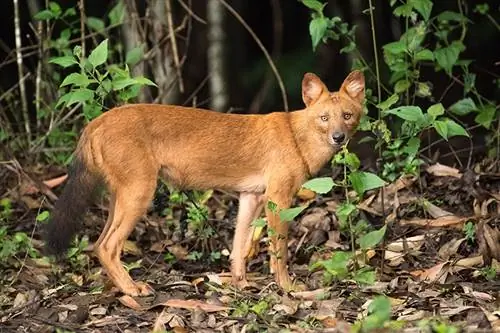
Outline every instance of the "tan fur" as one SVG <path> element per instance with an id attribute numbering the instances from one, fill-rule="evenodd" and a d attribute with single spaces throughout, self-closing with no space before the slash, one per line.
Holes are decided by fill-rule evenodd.
<path id="1" fill-rule="evenodd" d="M 223 189 L 240 192 L 240 204 L 231 259 L 234 284 L 241 287 L 246 286 L 246 260 L 249 250 L 249 233 L 251 221 L 259 216 L 267 200 L 274 201 L 281 210 L 290 206 L 293 196 L 307 178 L 317 173 L 344 142 L 334 143 L 332 133 L 343 133 L 348 138 L 353 134 L 361 117 L 364 94 L 364 76 L 359 72 L 353 72 L 346 79 L 338 92 L 330 93 L 318 77 L 309 73 L 304 76 L 302 88 L 306 109 L 288 113 L 278 112 L 265 115 L 233 115 L 186 107 L 146 104 L 127 105 L 111 110 L 89 123 L 83 132 L 76 152 L 90 173 L 103 178 L 110 192 L 110 213 L 104 230 L 95 245 L 96 253 L 113 283 L 123 292 L 130 295 L 146 295 L 152 291 L 146 284 L 133 281 L 120 263 L 120 254 L 124 243 L 138 220 L 145 212 L 154 194 L 159 173 L 168 182 L 182 189 Z M 288 223 L 281 223 L 278 216 L 266 208 L 269 227 L 275 231 L 270 244 L 271 268 L 279 285 L 287 290 L 292 287 L 286 264 Z"/>

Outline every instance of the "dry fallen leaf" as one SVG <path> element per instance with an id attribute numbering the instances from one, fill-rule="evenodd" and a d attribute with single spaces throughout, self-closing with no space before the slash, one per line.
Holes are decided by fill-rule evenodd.
<path id="1" fill-rule="evenodd" d="M 441 247 L 438 252 L 440 258 L 444 260 L 448 260 L 449 259 L 453 256 L 457 254 L 458 249 L 463 242 L 464 242 L 466 238 L 464 237 L 465 238 L 456 239 L 452 239 L 443 245 Z"/>
<path id="2" fill-rule="evenodd" d="M 439 281 L 443 283 L 446 278 L 448 273 L 448 269 L 447 262 L 443 262 L 436 265 L 430 268 L 423 270 L 419 270 L 411 272 L 409 273 L 412 275 L 419 278 L 421 280 L 419 281 L 432 282 Z"/>
<path id="3" fill-rule="evenodd" d="M 123 252 L 126 253 L 134 255 L 140 256 L 142 253 L 141 249 L 138 247 L 136 242 L 128 240 L 125 240 L 123 248 Z"/>
<path id="4" fill-rule="evenodd" d="M 387 250 L 397 252 L 402 252 L 406 250 L 416 250 L 420 249 L 423 244 L 425 239 L 425 235 L 418 235 L 414 236 L 405 238 L 401 238 L 387 245 Z"/>
<path id="5" fill-rule="evenodd" d="M 407 220 L 403 219 L 399 221 L 401 225 L 414 225 L 428 227 L 452 227 L 462 229 L 465 222 L 471 219 L 470 217 L 459 217 L 453 215 L 449 216 L 445 216 L 435 219 L 417 219 Z"/>
<path id="6" fill-rule="evenodd" d="M 447 176 L 457 178 L 461 178 L 462 174 L 458 169 L 454 168 L 438 163 L 435 164 L 430 166 L 425 170 L 429 173 L 436 176 Z"/>
<path id="7" fill-rule="evenodd" d="M 304 291 L 290 292 L 293 297 L 302 299 L 307 300 L 316 300 L 323 296 L 330 291 L 331 288 L 322 288 L 318 289 L 309 291 Z"/>
<path id="8" fill-rule="evenodd" d="M 176 308 L 191 309 L 199 308 L 204 311 L 209 313 L 212 312 L 226 311 L 231 308 L 226 306 L 220 305 L 207 303 L 203 301 L 197 300 L 172 299 L 171 299 L 162 303 L 162 305 Z"/>

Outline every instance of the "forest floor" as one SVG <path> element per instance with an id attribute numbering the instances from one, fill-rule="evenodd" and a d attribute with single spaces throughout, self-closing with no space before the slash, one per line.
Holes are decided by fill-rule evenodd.
<path id="1" fill-rule="evenodd" d="M 418 327 L 428 327 L 425 332 L 456 332 L 454 326 L 468 332 L 491 332 L 500 330 L 500 162 L 485 160 L 464 172 L 439 164 L 424 168 L 420 176 L 399 179 L 385 188 L 383 200 L 387 226 L 385 242 L 377 250 L 366 253 L 366 263 L 377 270 L 377 282 L 372 285 L 361 285 L 349 279 L 325 284 L 323 271 L 309 269 L 311 263 L 331 257 L 333 251 L 350 251 L 346 233 L 340 232 L 334 209 L 345 199 L 342 191 L 334 191 L 327 196 L 315 196 L 303 191 L 295 204 L 307 201 L 310 206 L 291 224 L 289 246 L 289 269 L 295 281 L 306 286 L 306 291 L 286 293 L 277 288 L 268 270 L 267 237 L 262 237 L 260 250 L 248 266 L 251 287 L 242 291 L 227 286 L 229 265 L 228 255 L 231 247 L 237 201 L 232 193 L 214 192 L 206 201 L 209 219 L 201 231 L 189 225 L 182 231 L 186 215 L 184 205 L 169 205 L 167 196 L 159 195 L 147 217 L 143 218 L 127 242 L 122 259 L 134 279 L 148 282 L 155 290 L 154 296 L 134 298 L 122 295 L 110 285 L 91 249 L 101 230 L 107 215 L 105 199 L 87 215 L 83 240 L 71 252 L 69 260 L 54 265 L 36 252 L 42 250 L 40 231 L 42 210 L 50 210 L 51 203 L 63 186 L 57 179 L 65 171 L 23 167 L 17 162 L 0 165 L 0 182 L 2 205 L 0 252 L 0 332 L 51 332 L 56 328 L 61 332 L 150 332 L 154 329 L 176 332 L 276 332 L 281 330 L 293 332 L 348 332 L 354 323 L 367 325 L 368 304 L 378 295 L 387 295 L 393 311 L 387 325 L 396 331 L 419 332 Z M 362 218 L 380 228 L 382 212 L 382 191 L 370 191 L 358 205 Z"/>

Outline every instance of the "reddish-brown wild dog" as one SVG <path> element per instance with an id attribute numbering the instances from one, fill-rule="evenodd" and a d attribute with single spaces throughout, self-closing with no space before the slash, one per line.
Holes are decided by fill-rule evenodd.
<path id="1" fill-rule="evenodd" d="M 292 112 L 277 112 L 265 115 L 241 115 L 220 113 L 188 107 L 147 104 L 127 105 L 110 110 L 88 124 L 81 135 L 76 151 L 68 182 L 56 205 L 46 231 L 47 248 L 57 255 L 63 253 L 68 247 L 72 238 L 82 225 L 81 220 L 99 185 L 105 183 L 110 193 L 109 215 L 103 231 L 95 244 L 96 254 L 112 282 L 124 293 L 132 296 L 149 294 L 152 290 L 147 284 L 134 281 L 120 263 L 120 255 L 125 241 L 152 200 L 159 175 L 168 182 L 182 189 L 224 189 L 239 192 L 239 208 L 231 258 L 232 283 L 240 288 L 246 286 L 246 261 L 251 245 L 250 229 L 252 221 L 259 216 L 268 200 L 276 203 L 279 209 L 288 208 L 295 193 L 305 181 L 322 167 L 355 131 L 361 117 L 365 83 L 362 72 L 353 71 L 345 80 L 338 92 L 330 92 L 316 74 L 306 73 L 302 82 L 302 94 L 306 109 Z M 266 208 L 268 224 L 274 231 L 270 241 L 270 267 L 278 284 L 287 291 L 292 288 L 287 266 L 287 244 L 288 224 L 280 222 L 279 215 Z"/>

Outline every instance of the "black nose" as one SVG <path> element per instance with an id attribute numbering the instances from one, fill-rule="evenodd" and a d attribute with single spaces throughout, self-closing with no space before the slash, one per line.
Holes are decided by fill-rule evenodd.
<path id="1" fill-rule="evenodd" d="M 345 134 L 341 132 L 336 132 L 332 134 L 332 138 L 336 144 L 337 143 L 340 144 L 344 142 L 345 138 Z"/>

